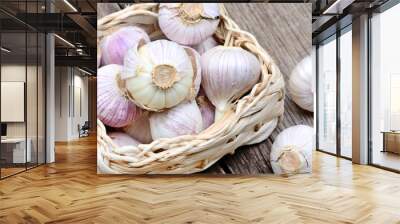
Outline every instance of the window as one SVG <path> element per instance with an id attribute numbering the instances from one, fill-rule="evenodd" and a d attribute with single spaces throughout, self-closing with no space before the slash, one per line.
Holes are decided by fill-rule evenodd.
<path id="1" fill-rule="evenodd" d="M 372 142 L 370 154 L 372 164 L 396 170 L 400 170 L 400 81 L 400 65 L 399 61 L 400 43 L 400 33 L 398 29 L 398 23 L 400 20 L 400 5 L 398 4 L 380 14 L 374 14 L 371 20 L 371 90 L 370 105 L 371 103 L 370 119 L 371 123 L 370 128 L 370 137 Z"/>

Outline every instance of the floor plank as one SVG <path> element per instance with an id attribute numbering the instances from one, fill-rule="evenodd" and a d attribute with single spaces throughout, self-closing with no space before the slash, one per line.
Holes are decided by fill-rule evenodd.
<path id="1" fill-rule="evenodd" d="M 56 163 L 42 166 L 0 181 L 0 223 L 178 223 L 388 223 L 400 223 L 400 200 L 394 200 L 400 197 L 400 175 L 368 166 L 354 165 L 349 161 L 318 152 L 314 154 L 314 163 L 313 174 L 300 175 L 289 177 L 279 177 L 269 174 L 262 176 L 211 176 L 207 174 L 200 174 L 188 176 L 152 176 L 148 177 L 96 175 L 96 138 L 93 136 L 65 144 L 56 144 Z"/>

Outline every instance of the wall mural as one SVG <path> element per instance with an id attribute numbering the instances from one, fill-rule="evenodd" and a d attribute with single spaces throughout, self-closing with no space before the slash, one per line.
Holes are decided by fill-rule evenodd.
<path id="1" fill-rule="evenodd" d="M 98 18 L 98 93 L 97 98 L 98 174 L 185 174 L 200 173 L 223 174 L 257 174 L 272 173 L 286 175 L 311 172 L 315 138 L 313 129 L 314 81 L 312 77 L 311 42 L 311 4 L 228 4 L 206 3 L 140 3 L 131 5 L 120 11 Z M 112 3 L 98 3 L 98 11 L 106 11 Z"/>

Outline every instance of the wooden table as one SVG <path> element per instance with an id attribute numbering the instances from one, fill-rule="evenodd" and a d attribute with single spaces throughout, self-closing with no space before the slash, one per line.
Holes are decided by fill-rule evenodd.
<path id="1" fill-rule="evenodd" d="M 242 29 L 246 30 L 253 34 L 261 44 L 274 59 L 283 74 L 286 82 L 292 69 L 305 57 L 311 54 L 312 44 L 311 7 L 311 3 L 287 3 L 283 4 L 273 3 L 226 3 L 225 5 L 230 15 Z M 300 108 L 287 96 L 285 100 L 285 111 L 283 120 L 279 123 L 276 129 L 267 140 L 261 143 L 249 146 L 245 146 L 238 149 L 234 155 L 228 155 L 223 158 L 217 163 L 204 172 L 209 173 L 250 174 L 271 173 L 269 158 L 270 149 L 274 139 L 282 130 L 291 126 L 301 124 L 313 126 L 313 113 L 305 111 Z M 110 3 L 108 4 L 98 4 L 98 19 L 107 14 L 120 10 L 121 4 Z"/>

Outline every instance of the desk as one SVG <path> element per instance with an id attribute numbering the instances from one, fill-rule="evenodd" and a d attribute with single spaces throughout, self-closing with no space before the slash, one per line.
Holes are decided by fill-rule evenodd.
<path id="1" fill-rule="evenodd" d="M 4 138 L 6 139 L 1 139 L 2 151 L 2 157 L 7 161 L 5 162 L 14 163 L 20 163 L 31 162 L 31 145 L 32 143 L 30 138 L 27 138 L 26 142 L 28 143 L 26 149 L 26 153 L 25 150 L 25 138 Z M 3 154 L 4 151 L 6 155 L 4 157 Z M 12 146 L 11 150 L 10 146 Z M 12 154 L 12 158 L 11 156 L 10 154 Z M 26 161 L 24 160 L 27 159 Z"/>
<path id="2" fill-rule="evenodd" d="M 400 131 L 384 131 L 383 134 L 383 151 L 381 152 L 390 152 L 398 154 L 400 154 Z"/>

